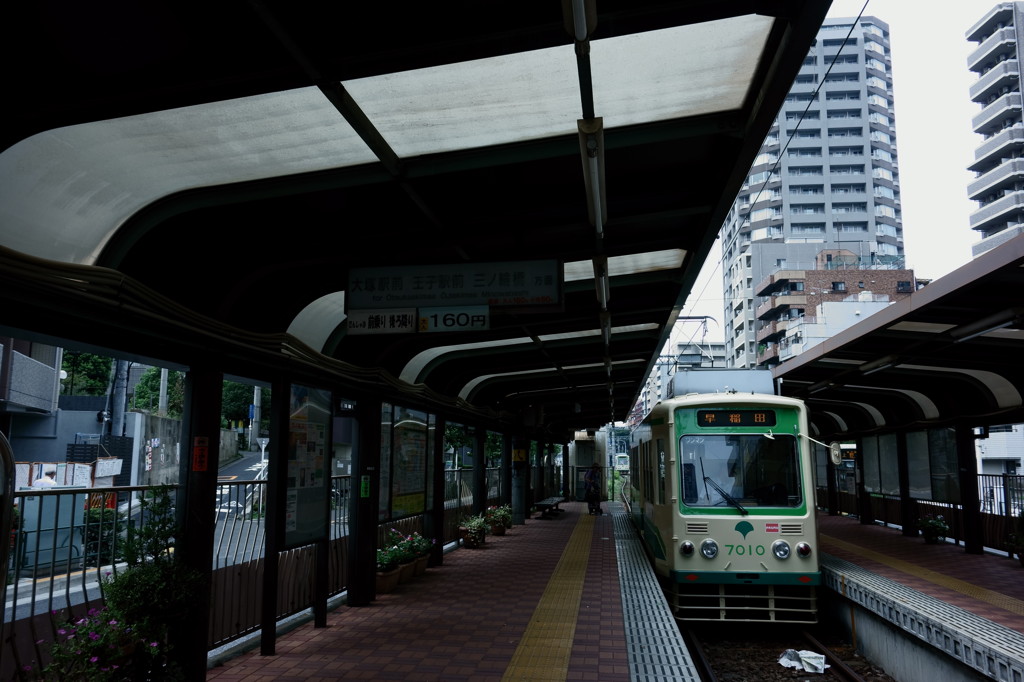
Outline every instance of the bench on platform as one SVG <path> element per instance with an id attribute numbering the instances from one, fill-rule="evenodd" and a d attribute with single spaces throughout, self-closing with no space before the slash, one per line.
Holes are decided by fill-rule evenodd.
<path id="1" fill-rule="evenodd" d="M 540 512 L 539 518 L 553 518 L 553 513 L 565 511 L 558 508 L 562 501 L 562 498 L 550 497 L 534 503 L 535 509 Z"/>

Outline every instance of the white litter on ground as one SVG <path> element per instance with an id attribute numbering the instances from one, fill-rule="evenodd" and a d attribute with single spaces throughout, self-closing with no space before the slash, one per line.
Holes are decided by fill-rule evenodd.
<path id="1" fill-rule="evenodd" d="M 805 650 L 796 650 L 790 649 L 783 652 L 778 662 L 781 666 L 802 669 L 807 672 L 823 673 L 825 669 L 829 667 L 825 662 L 825 655 Z"/>

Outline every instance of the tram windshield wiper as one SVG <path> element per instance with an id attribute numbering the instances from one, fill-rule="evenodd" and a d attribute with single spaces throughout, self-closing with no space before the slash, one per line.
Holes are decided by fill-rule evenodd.
<path id="1" fill-rule="evenodd" d="M 708 476 L 704 476 L 704 482 L 711 485 L 722 497 L 739 511 L 743 515 L 747 515 L 749 512 L 734 498 L 728 493 L 714 480 Z"/>

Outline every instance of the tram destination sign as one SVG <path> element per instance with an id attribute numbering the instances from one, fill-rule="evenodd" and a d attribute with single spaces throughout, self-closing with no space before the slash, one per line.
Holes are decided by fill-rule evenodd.
<path id="1" fill-rule="evenodd" d="M 776 415 L 773 410 L 765 409 L 710 409 L 697 411 L 697 427 L 747 426 L 769 427 L 776 425 Z"/>
<path id="2" fill-rule="evenodd" d="M 445 308 L 475 306 L 508 307 L 555 306 L 562 304 L 562 264 L 556 260 L 539 260 L 484 263 L 473 263 L 354 268 L 350 272 L 346 298 L 349 313 L 359 310 Z"/>

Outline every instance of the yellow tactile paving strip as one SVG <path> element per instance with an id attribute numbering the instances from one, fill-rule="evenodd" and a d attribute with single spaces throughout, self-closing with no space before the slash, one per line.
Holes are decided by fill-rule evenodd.
<path id="1" fill-rule="evenodd" d="M 589 557 L 595 517 L 588 515 L 580 517 L 510 662 L 502 679 L 506 681 L 530 680 L 560 682 L 566 681 L 578 614 Z"/>
<path id="2" fill-rule="evenodd" d="M 824 542 L 903 572 L 907 573 L 942 587 L 947 588 L 1019 615 L 1024 615 L 1024 601 L 953 578 L 912 563 L 900 560 L 827 535 L 822 534 L 820 538 Z"/>

